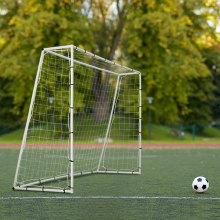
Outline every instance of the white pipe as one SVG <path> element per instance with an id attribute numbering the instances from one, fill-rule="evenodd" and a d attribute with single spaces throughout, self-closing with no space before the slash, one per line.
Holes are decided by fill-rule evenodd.
<path id="1" fill-rule="evenodd" d="M 84 66 L 88 67 L 102 71 L 114 74 L 114 75 L 118 75 L 120 74 L 106 69 L 105 69 L 94 66 L 93 65 L 82 62 L 75 59 L 74 62 Z M 71 61 L 71 58 L 65 56 L 52 51 L 46 51 L 51 54 L 67 60 Z"/>
<path id="2" fill-rule="evenodd" d="M 74 64 L 74 56 L 73 45 L 71 48 L 71 59 L 70 63 L 72 68 L 70 68 L 70 185 L 73 190 L 74 182 L 74 156 L 73 151 L 74 135 L 73 137 L 74 127 L 73 121 L 74 113 L 74 78 L 74 68 L 73 70 Z"/>
<path id="3" fill-rule="evenodd" d="M 69 49 L 73 46 L 75 49 L 75 46 L 71 45 L 67 45 L 63 46 L 58 46 L 46 48 L 43 49 L 46 51 L 55 50 L 64 49 L 68 49 L 69 47 Z"/>
<path id="4" fill-rule="evenodd" d="M 133 72 L 134 70 L 125 66 L 123 66 L 112 61 L 108 60 L 104 58 L 94 54 L 83 49 L 73 45 L 67 45 L 65 46 L 60 46 L 54 47 L 44 48 L 44 50 L 50 52 L 48 51 L 54 50 L 65 49 L 73 47 L 74 49 L 87 54 L 88 55 L 94 57 L 99 60 L 101 60 L 112 65 L 114 65 L 128 70 Z"/>
<path id="5" fill-rule="evenodd" d="M 42 50 L 40 59 L 36 76 L 34 87 L 31 100 L 30 106 L 29 110 L 26 124 L 25 129 L 23 136 L 21 147 L 17 164 L 15 176 L 14 181 L 14 186 L 16 186 L 18 175 L 20 165 L 23 152 L 24 149 L 26 144 L 26 140 L 29 124 L 31 119 L 32 113 L 33 108 L 36 94 L 37 88 L 37 86 L 39 82 L 41 71 L 42 66 L 44 57 L 44 50 L 43 52 Z"/>
<path id="6" fill-rule="evenodd" d="M 140 172 L 138 171 L 97 171 L 97 173 L 104 174 L 140 174 Z"/>
<path id="7" fill-rule="evenodd" d="M 116 100 L 118 92 L 119 82 L 120 76 L 118 76 L 117 79 L 115 90 L 112 106 L 110 115 L 108 125 L 106 132 L 104 141 L 100 157 L 97 169 L 97 171 L 99 171 L 101 163 L 105 150 L 106 146 L 109 133 L 112 122 L 112 118 L 116 104 Z"/>
<path id="8" fill-rule="evenodd" d="M 56 192 L 69 193 L 73 193 L 71 189 L 54 189 L 56 188 L 52 189 L 52 188 L 50 189 L 41 187 L 41 188 L 28 187 L 24 188 L 18 187 L 14 187 L 15 190 L 30 191 L 46 192 Z"/>
<path id="9" fill-rule="evenodd" d="M 138 168 L 139 166 L 139 171 L 141 174 L 141 162 L 142 146 L 142 133 L 141 135 L 142 129 L 142 96 L 141 92 L 142 88 L 141 74 L 139 74 L 139 104 L 138 102 L 139 108 L 139 133 L 138 137 L 139 141 L 139 148 L 138 153 L 139 151 L 138 158 L 139 156 L 139 161 Z"/>

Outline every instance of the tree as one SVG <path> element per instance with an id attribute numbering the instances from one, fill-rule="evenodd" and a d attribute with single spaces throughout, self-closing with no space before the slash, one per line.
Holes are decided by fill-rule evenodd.
<path id="1" fill-rule="evenodd" d="M 193 121 L 209 121 L 211 116 L 209 103 L 213 98 L 213 91 L 212 70 L 209 64 L 209 53 L 204 49 L 211 48 L 217 43 L 215 32 L 219 10 L 216 0 L 204 1 L 205 0 L 191 1 L 167 0 L 163 1 L 149 0 L 138 1 L 134 0 L 81 0 L 75 1 L 61 0 L 49 0 L 45 1 L 37 0 L 3 0 L 0 4 L 0 70 L 1 90 L 0 101 L 1 109 L 0 119 L 2 126 L 9 125 L 13 127 L 19 126 L 25 121 L 28 109 L 41 48 L 59 45 L 74 44 L 110 60 L 117 59 L 126 60 L 125 64 L 139 70 L 143 73 L 143 98 L 150 96 L 154 97 L 153 111 L 155 120 L 160 122 Z M 104 119 L 109 107 L 103 112 L 96 111 L 98 105 L 103 105 L 106 98 L 105 87 L 110 84 L 109 77 L 104 77 L 99 70 L 94 78 L 93 84 L 99 83 L 99 90 L 93 90 L 94 102 L 93 110 L 98 121 Z M 203 114 L 196 114 L 205 105 Z M 147 108 L 145 104 L 143 109 L 146 114 Z"/>
<path id="2" fill-rule="evenodd" d="M 74 44 L 89 50 L 106 58 L 112 60 L 119 45 L 120 40 L 125 21 L 125 15 L 130 1 L 112 1 L 108 0 L 104 1 L 97 0 L 93 1 L 82 0 L 78 1 L 68 1 L 50 0 L 43 2 L 39 0 L 11 0 L 13 1 L 4 0 L 0 6 L 3 12 L 0 18 L 0 62 L 1 70 L 0 74 L 1 80 L 6 83 L 0 102 L 4 109 L 4 112 L 10 111 L 10 114 L 16 116 L 20 124 L 25 121 L 29 105 L 31 95 L 40 52 L 42 48 L 59 45 Z M 95 104 L 94 111 L 98 105 L 104 105 L 103 101 L 106 97 L 105 88 L 109 82 L 109 77 L 103 78 L 99 71 L 94 79 L 94 84 L 99 81 L 101 90 L 94 92 Z M 109 108 L 105 107 L 106 111 L 102 113 L 96 111 L 96 118 L 102 120 Z M 7 104 L 4 100 L 10 95 L 10 104 Z M 5 118 L 5 113 L 1 115 L 3 121 Z"/>
<path id="3" fill-rule="evenodd" d="M 149 96 L 154 96 L 154 103 L 153 108 L 156 121 L 165 122 L 174 122 L 181 121 L 183 118 L 187 120 L 189 115 L 201 109 L 201 106 L 195 104 L 201 100 L 203 104 L 207 104 L 208 100 L 212 97 L 212 91 L 213 87 L 210 79 L 211 73 L 204 63 L 202 54 L 197 42 L 199 40 L 200 32 L 194 28 L 195 23 L 201 19 L 203 23 L 208 21 L 200 18 L 204 15 L 198 16 L 198 19 L 193 20 L 185 13 L 183 5 L 185 2 L 168 0 L 163 2 L 151 0 L 152 1 L 134 1 L 133 6 L 128 15 L 128 24 L 124 41 L 124 47 L 125 55 L 130 63 L 135 68 L 140 70 L 143 74 L 143 91 L 144 97 Z M 206 108 L 202 108 L 206 120 L 210 119 L 210 110 Z M 201 122 L 204 121 L 204 115 L 200 115 L 196 120 Z M 206 4 L 203 2 L 198 2 L 201 4 L 196 6 L 201 9 Z M 196 13 L 194 8 L 188 8 L 192 13 Z M 211 27 L 207 27 L 203 32 L 208 32 Z M 188 33 L 195 31 L 193 37 Z M 147 111 L 146 107 L 142 110 Z"/>
<path id="4" fill-rule="evenodd" d="M 42 48 L 46 47 L 73 43 L 73 38 L 76 44 L 86 44 L 91 42 L 89 33 L 88 26 L 84 25 L 87 21 L 89 19 L 80 12 L 83 6 L 83 1 L 72 2 L 68 1 L 57 1 L 50 0 L 43 2 L 39 0 L 28 0 L 19 1 L 15 0 L 13 1 L 3 1 L 0 7 L 4 13 L 1 14 L 0 21 L 0 65 L 1 69 L 0 76 L 1 81 L 4 82 L 4 88 L 1 95 L 0 102 L 2 114 L 1 115 L 1 122 L 4 126 L 7 124 L 11 127 L 15 127 L 23 123 L 26 119 L 28 109 L 39 58 L 40 52 Z M 6 115 L 11 116 L 11 123 L 5 118 L 9 119 Z M 12 123 L 15 118 L 16 118 L 17 123 Z"/>
<path id="5" fill-rule="evenodd" d="M 215 87 L 214 92 L 214 97 L 212 101 L 208 103 L 208 104 L 211 109 L 213 120 L 219 120 L 220 118 L 220 76 L 220 47 L 218 46 L 214 46 L 212 47 L 206 48 L 202 50 L 203 55 L 205 58 L 205 63 L 209 69 L 212 73 L 211 79 Z"/>
<path id="6" fill-rule="evenodd" d="M 91 29 L 93 33 L 94 38 L 95 46 L 92 51 L 107 59 L 112 60 L 115 58 L 115 53 L 119 46 L 123 30 L 126 20 L 126 14 L 129 7 L 130 1 L 126 0 L 125 1 L 115 0 L 117 1 L 108 0 L 102 1 L 99 0 L 95 1 L 90 1 L 90 9 L 87 13 L 92 15 L 91 20 L 93 24 Z M 107 95 L 107 89 L 105 88 L 109 86 L 110 75 L 108 74 L 103 77 L 102 71 L 97 71 L 93 81 L 93 93 L 95 101 L 94 107 L 95 117 L 98 120 L 105 120 L 108 114 L 109 110 L 109 101 Z M 102 111 L 99 110 L 102 109 Z"/>

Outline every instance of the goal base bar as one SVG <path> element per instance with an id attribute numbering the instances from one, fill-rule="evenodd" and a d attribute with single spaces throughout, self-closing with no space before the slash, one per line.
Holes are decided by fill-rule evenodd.
<path id="1" fill-rule="evenodd" d="M 69 193 L 73 193 L 74 190 L 72 189 L 60 189 L 48 188 L 44 186 L 40 187 L 32 187 L 35 186 L 38 184 L 46 183 L 47 182 L 52 182 L 50 181 L 55 180 L 54 178 L 50 178 L 48 179 L 43 181 L 43 179 L 41 182 L 37 181 L 31 183 L 25 184 L 18 186 L 13 186 L 13 190 L 28 191 L 46 192 Z M 138 171 L 92 171 L 90 172 L 81 172 L 74 175 L 75 176 L 81 176 L 95 174 L 114 174 L 129 175 L 133 174 L 134 175 L 139 175 L 142 173 Z M 62 177 L 55 179 L 62 179 L 66 177 L 67 176 L 62 176 Z"/>
<path id="2" fill-rule="evenodd" d="M 73 193 L 73 189 L 52 189 L 41 187 L 42 188 L 27 187 L 23 188 L 25 187 L 13 187 L 13 190 L 29 191 L 45 192 L 50 192 L 65 193 Z"/>
<path id="3" fill-rule="evenodd" d="M 126 175 L 137 174 L 137 175 L 141 174 L 141 171 L 127 171 L 111 170 L 99 170 L 95 171 L 88 171 L 78 172 L 74 174 L 75 177 L 80 176 L 86 175 L 97 174 L 128 174 Z"/>
<path id="4" fill-rule="evenodd" d="M 110 171 L 106 170 L 108 171 L 98 171 L 95 173 L 102 174 L 128 174 L 129 175 L 134 174 L 138 175 L 142 173 L 138 171 Z"/>

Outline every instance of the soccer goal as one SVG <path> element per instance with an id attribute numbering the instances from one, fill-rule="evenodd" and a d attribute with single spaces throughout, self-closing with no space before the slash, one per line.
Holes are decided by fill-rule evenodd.
<path id="1" fill-rule="evenodd" d="M 72 45 L 66 46 L 47 48 L 42 50 L 25 129 L 22 142 L 16 170 L 13 189 L 22 190 L 73 193 L 74 189 L 74 177 L 91 174 L 141 174 L 141 76 L 140 72 L 134 70 L 110 61 Z"/>

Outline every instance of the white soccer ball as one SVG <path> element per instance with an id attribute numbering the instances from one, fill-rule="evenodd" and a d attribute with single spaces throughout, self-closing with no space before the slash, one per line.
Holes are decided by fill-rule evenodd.
<path id="1" fill-rule="evenodd" d="M 207 178 L 206 180 L 206 178 L 202 176 L 199 176 L 197 177 L 193 180 L 192 185 L 193 190 L 195 190 L 195 191 L 200 193 L 205 192 L 209 187 L 209 183 Z"/>

